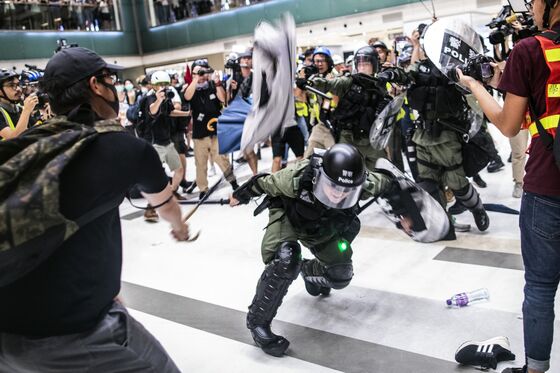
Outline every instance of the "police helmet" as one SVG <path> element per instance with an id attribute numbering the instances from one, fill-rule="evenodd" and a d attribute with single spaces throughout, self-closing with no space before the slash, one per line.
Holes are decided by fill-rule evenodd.
<path id="1" fill-rule="evenodd" d="M 168 73 L 160 70 L 161 71 L 156 71 L 151 75 L 151 79 L 150 81 L 152 85 L 167 84 L 169 84 L 171 79 Z"/>
<path id="2" fill-rule="evenodd" d="M 375 42 L 371 45 L 374 48 L 380 48 L 386 50 L 384 51 L 388 51 L 388 47 L 387 46 L 383 41 L 379 40 Z"/>
<path id="3" fill-rule="evenodd" d="M 354 67 L 355 71 L 357 71 L 358 63 L 362 62 L 368 62 L 372 64 L 373 70 L 372 74 L 378 73 L 379 65 L 379 57 L 375 47 L 371 46 L 365 46 L 358 49 L 354 55 L 354 61 L 353 59 Z"/>
<path id="4" fill-rule="evenodd" d="M 313 181 L 313 194 L 320 202 L 329 207 L 339 209 L 345 209 L 355 206 L 360 197 L 363 185 L 366 179 L 366 170 L 364 160 L 360 152 L 353 145 L 347 144 L 335 144 L 325 152 L 322 158 L 322 163 Z"/>

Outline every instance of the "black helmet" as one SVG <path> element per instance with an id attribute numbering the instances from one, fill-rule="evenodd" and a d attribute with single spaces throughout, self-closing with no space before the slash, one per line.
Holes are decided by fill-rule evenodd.
<path id="1" fill-rule="evenodd" d="M 363 157 L 356 147 L 349 144 L 335 144 L 325 152 L 322 158 L 322 164 L 313 182 L 313 193 L 318 200 L 325 205 L 332 208 L 343 209 L 353 207 L 359 200 L 361 193 L 362 187 L 366 179 L 366 170 Z"/>
<path id="2" fill-rule="evenodd" d="M 387 46 L 383 41 L 379 40 L 375 42 L 371 45 L 374 48 L 380 48 L 386 50 L 384 51 L 388 51 L 388 47 Z"/>
<path id="3" fill-rule="evenodd" d="M 192 64 L 191 69 L 193 69 L 197 66 L 199 66 L 209 69 L 207 68 L 211 68 L 210 67 L 206 58 L 202 59 L 199 59 L 195 60 Z"/>
<path id="4" fill-rule="evenodd" d="M 354 55 L 354 59 L 353 61 L 355 69 L 357 73 L 358 62 L 370 62 L 373 67 L 373 75 L 377 72 L 379 68 L 379 57 L 375 47 L 367 45 L 358 49 Z"/>
<path id="5" fill-rule="evenodd" d="M 14 70 L 0 69 L 0 86 L 4 82 L 8 80 L 11 80 L 15 78 L 19 78 L 19 74 Z"/>

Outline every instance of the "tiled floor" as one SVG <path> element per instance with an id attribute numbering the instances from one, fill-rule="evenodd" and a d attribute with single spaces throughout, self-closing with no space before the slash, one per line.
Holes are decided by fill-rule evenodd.
<path id="1" fill-rule="evenodd" d="M 518 361 L 498 365 L 498 373 L 506 366 L 523 363 L 523 348 L 521 312 L 523 273 L 516 215 L 490 212 L 490 229 L 483 233 L 477 231 L 469 212 L 458 215 L 458 221 L 474 224 L 472 233 L 458 233 L 458 240 L 427 244 L 416 243 L 394 228 L 375 204 L 361 215 L 362 231 L 354 242 L 354 279 L 348 288 L 332 292 L 330 296 L 314 298 L 307 294 L 300 278 L 292 284 L 272 328 L 292 341 L 286 357 L 273 359 L 254 346 L 245 325 L 245 314 L 263 267 L 260 257 L 260 243 L 267 220 L 266 212 L 253 218 L 254 204 L 233 208 L 217 205 L 203 205 L 190 220 L 192 230 L 202 230 L 198 241 L 191 243 L 177 243 L 171 240 L 167 223 L 148 224 L 126 201 L 121 208 L 124 246 L 123 297 L 133 314 L 160 340 L 184 372 L 410 372 L 443 373 L 460 371 L 475 372 L 474 368 L 458 366 L 454 361 L 455 350 L 463 342 L 470 339 L 481 340 L 501 335 L 508 336 Z M 507 163 L 503 170 L 495 174 L 481 173 L 489 188 L 479 190 L 485 203 L 500 203 L 518 210 L 520 200 L 512 198 L 511 164 Z M 445 308 L 445 299 L 456 293 L 475 289 L 486 286 L 490 293 L 490 301 L 461 309 Z M 558 343 L 553 347 L 551 372 L 560 372 L 560 348 Z M 504 163 L 509 153 L 507 139 L 495 135 Z M 262 169 L 271 166 L 270 149 L 263 149 Z M 225 184 L 211 199 L 226 198 L 231 189 Z M 188 179 L 194 176 L 194 160 L 188 157 Z M 242 180 L 249 174 L 245 166 L 237 175 Z M 304 257 L 312 255 L 304 249 Z M 192 206 L 183 206 L 185 213 Z M 560 336 L 557 321 L 556 336 Z"/>

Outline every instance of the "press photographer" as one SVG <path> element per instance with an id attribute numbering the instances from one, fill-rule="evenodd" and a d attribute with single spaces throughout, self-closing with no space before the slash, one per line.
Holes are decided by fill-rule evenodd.
<path id="1" fill-rule="evenodd" d="M 508 368 L 503 372 L 516 372 L 541 373 L 550 370 L 550 356 L 554 330 L 554 299 L 560 279 L 560 244 L 558 233 L 560 229 L 560 147 L 556 134 L 560 112 L 560 68 L 558 50 L 560 39 L 560 6 L 558 0 L 534 0 L 525 2 L 539 30 L 544 30 L 535 36 L 523 39 L 516 44 L 510 54 L 503 75 L 497 64 L 493 64 L 494 76 L 488 84 L 506 93 L 503 107 L 488 93 L 482 83 L 458 70 L 459 82 L 473 92 L 491 122 L 506 136 L 513 137 L 524 127 L 528 127 L 532 138 L 524 181 L 519 223 L 521 234 L 521 248 L 525 270 L 525 298 L 523 304 L 523 315 L 526 364 L 523 368 Z"/>
<path id="2" fill-rule="evenodd" d="M 5 140 L 17 137 L 35 122 L 31 118 L 35 109 L 39 102 L 39 98 L 35 93 L 24 99 L 22 88 L 20 84 L 19 74 L 12 70 L 0 69 L 0 138 Z M 23 106 L 20 105 L 23 99 Z"/>

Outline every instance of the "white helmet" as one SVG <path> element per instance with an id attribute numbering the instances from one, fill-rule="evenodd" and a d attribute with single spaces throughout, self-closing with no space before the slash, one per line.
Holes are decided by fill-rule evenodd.
<path id="1" fill-rule="evenodd" d="M 169 84 L 171 79 L 168 73 L 164 71 L 155 71 L 151 76 L 151 84 L 154 85 L 165 83 Z"/>
<path id="2" fill-rule="evenodd" d="M 333 65 L 344 64 L 344 60 L 343 59 L 340 55 L 336 54 L 334 55 L 333 56 Z"/>

